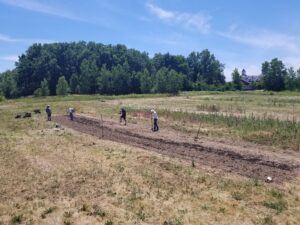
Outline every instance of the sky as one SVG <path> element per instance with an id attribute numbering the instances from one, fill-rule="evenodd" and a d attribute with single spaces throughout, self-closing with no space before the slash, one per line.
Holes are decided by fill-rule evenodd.
<path id="1" fill-rule="evenodd" d="M 231 80 L 231 73 L 236 68 L 240 70 L 245 69 L 248 75 L 258 75 L 261 71 L 261 64 L 274 58 L 279 58 L 288 67 L 300 68 L 300 0 L 294 0 L 63 0 L 0 0 L 0 72 L 14 68 L 19 56 L 24 53 L 34 43 L 52 43 L 56 42 L 91 41 L 106 44 L 124 44 L 129 48 L 133 48 L 142 51 L 148 52 L 151 58 L 156 53 L 167 53 L 188 56 L 192 51 L 199 52 L 207 48 L 221 63 L 225 64 L 225 72 L 226 80 Z"/>

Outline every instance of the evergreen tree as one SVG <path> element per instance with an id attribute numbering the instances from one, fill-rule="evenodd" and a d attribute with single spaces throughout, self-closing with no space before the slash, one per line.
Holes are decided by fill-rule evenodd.
<path id="1" fill-rule="evenodd" d="M 63 76 L 59 78 L 58 81 L 57 85 L 56 86 L 56 94 L 59 95 L 67 95 L 67 94 L 69 91 L 69 87 L 68 83 L 65 78 L 64 76 Z"/>

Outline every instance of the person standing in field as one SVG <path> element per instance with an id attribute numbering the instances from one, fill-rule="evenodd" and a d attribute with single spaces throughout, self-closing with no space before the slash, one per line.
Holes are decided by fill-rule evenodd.
<path id="1" fill-rule="evenodd" d="M 120 122 L 121 124 L 123 119 L 125 123 L 124 125 L 126 126 L 126 122 L 127 124 L 126 119 L 126 110 L 123 108 L 121 108 L 120 113 Z"/>
<path id="2" fill-rule="evenodd" d="M 45 110 L 47 114 L 47 120 L 50 121 L 51 121 L 51 116 L 52 112 L 50 106 L 51 105 L 47 105 L 46 109 Z"/>
<path id="3" fill-rule="evenodd" d="M 154 132 L 159 130 L 158 123 L 158 117 L 157 112 L 153 109 L 151 109 L 151 119 L 153 124 L 152 129 L 153 133 Z"/>
<path id="4" fill-rule="evenodd" d="M 74 115 L 75 109 L 71 107 L 68 109 L 69 116 L 71 121 L 75 120 L 74 119 Z"/>

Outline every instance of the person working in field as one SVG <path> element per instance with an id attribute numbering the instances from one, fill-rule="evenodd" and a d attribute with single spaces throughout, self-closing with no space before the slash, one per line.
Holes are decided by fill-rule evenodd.
<path id="1" fill-rule="evenodd" d="M 120 122 L 121 124 L 123 119 L 125 123 L 124 125 L 126 126 L 126 110 L 123 108 L 121 108 L 120 113 Z"/>
<path id="2" fill-rule="evenodd" d="M 152 131 L 154 132 L 159 130 L 158 123 L 158 117 L 157 112 L 153 109 L 151 109 L 151 115 L 152 125 L 153 123 L 152 127 Z"/>
<path id="3" fill-rule="evenodd" d="M 74 119 L 74 117 L 75 109 L 71 107 L 68 109 L 68 113 L 71 121 L 75 120 Z"/>
<path id="4" fill-rule="evenodd" d="M 45 110 L 47 114 L 47 117 L 48 121 L 51 121 L 51 116 L 52 112 L 50 106 L 51 105 L 47 105 L 46 109 Z"/>

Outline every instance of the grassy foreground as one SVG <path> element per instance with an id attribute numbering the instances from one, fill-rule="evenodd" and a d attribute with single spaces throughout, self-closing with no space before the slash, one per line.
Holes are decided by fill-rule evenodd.
<path id="1" fill-rule="evenodd" d="M 238 93 L 217 94 L 213 93 L 183 93 L 182 97 L 170 97 L 158 95 L 110 97 L 96 96 L 83 96 L 51 97 L 43 99 L 28 98 L 0 103 L 0 224 L 159 224 L 163 225 L 216 224 L 298 224 L 300 220 L 300 177 L 296 177 L 294 181 L 278 186 L 228 174 L 209 168 L 194 168 L 191 164 L 137 148 L 102 140 L 67 129 L 54 129 L 54 123 L 45 121 L 45 115 L 35 115 L 29 119 L 15 120 L 14 113 L 22 111 L 30 111 L 35 108 L 43 109 L 49 102 L 55 113 L 64 114 L 68 106 L 74 106 L 78 112 L 98 116 L 102 114 L 106 117 L 117 118 L 120 106 L 126 106 L 129 110 L 129 121 L 146 122 L 146 117 L 138 117 L 134 115 L 154 107 L 158 109 L 162 126 L 171 126 L 179 131 L 195 133 L 201 122 L 201 135 L 246 140 L 251 133 L 263 138 L 261 142 L 254 138 L 247 140 L 264 144 L 271 143 L 275 149 L 287 148 L 297 153 L 297 136 L 299 132 L 300 97 L 282 94 Z M 283 137 L 274 135 L 281 135 L 282 128 L 287 135 Z M 234 121 L 227 122 L 226 115 Z M 270 132 L 272 135 L 259 135 Z M 277 132 L 271 133 L 278 127 Z"/>

